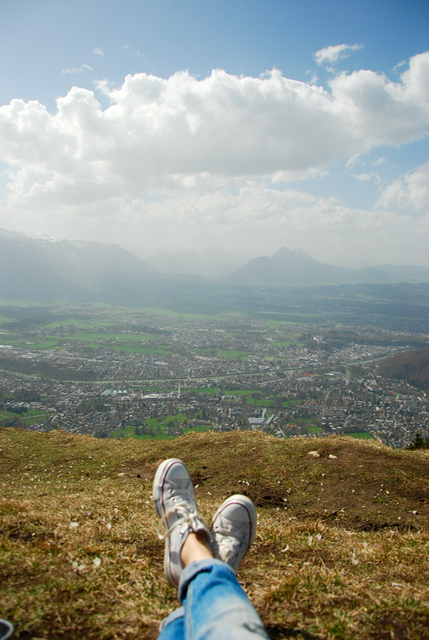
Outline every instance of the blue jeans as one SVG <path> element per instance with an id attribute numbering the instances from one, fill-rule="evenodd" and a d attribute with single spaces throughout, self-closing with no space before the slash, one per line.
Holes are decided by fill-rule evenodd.
<path id="1" fill-rule="evenodd" d="M 262 622 L 237 580 L 233 571 L 223 562 L 214 558 L 191 563 L 183 571 L 179 583 L 178 597 L 183 606 L 171 613 L 161 624 L 159 640 L 256 640 L 260 638 L 269 639 Z"/>

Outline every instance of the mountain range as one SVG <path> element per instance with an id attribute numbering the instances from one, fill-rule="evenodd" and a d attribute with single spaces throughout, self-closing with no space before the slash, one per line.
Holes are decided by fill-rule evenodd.
<path id="1" fill-rule="evenodd" d="M 265 256 L 252 259 L 247 263 L 228 276 L 223 280 L 231 284 L 250 285 L 299 285 L 352 284 L 357 283 L 382 284 L 404 282 L 414 283 L 423 282 L 429 282 L 429 266 L 410 266 L 386 265 L 356 270 L 340 267 L 318 262 L 302 249 L 291 250 L 284 247 L 271 256 Z"/>
<path id="2" fill-rule="evenodd" d="M 235 287 L 298 285 L 380 284 L 429 282 L 429 267 L 388 265 L 354 270 L 318 262 L 302 249 L 291 250 L 284 247 L 272 255 L 252 259 L 243 264 L 243 258 L 215 250 L 208 251 L 206 255 L 194 252 L 158 255 L 146 262 L 117 244 L 106 245 L 98 242 L 59 240 L 42 235 L 34 235 L 0 229 L 0 296 L 9 299 L 48 299 L 69 297 L 79 299 L 145 298 L 148 303 L 163 296 L 179 296 L 186 290 L 206 289 L 211 287 Z"/>
<path id="3" fill-rule="evenodd" d="M 53 297 L 67 295 L 76 295 L 93 290 L 103 290 L 111 279 L 130 277 L 144 280 L 151 276 L 153 272 L 150 266 L 140 260 L 132 253 L 115 244 L 107 245 L 96 242 L 89 242 L 58 240 L 42 235 L 33 235 L 0 229 L 0 295 L 9 298 Z"/>

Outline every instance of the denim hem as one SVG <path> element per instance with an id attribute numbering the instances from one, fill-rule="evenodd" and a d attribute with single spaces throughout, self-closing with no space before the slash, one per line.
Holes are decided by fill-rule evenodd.
<path id="1" fill-rule="evenodd" d="M 186 596 L 189 583 L 193 580 L 198 573 L 209 570 L 214 566 L 219 565 L 228 570 L 235 576 L 234 572 L 227 564 L 220 560 L 212 558 L 208 559 L 192 562 L 183 570 L 181 575 L 178 590 L 178 598 L 181 603 Z"/>
<path id="2" fill-rule="evenodd" d="M 167 617 L 163 619 L 159 627 L 159 632 L 161 633 L 165 628 L 166 627 L 175 620 L 181 617 L 184 617 L 185 613 L 183 605 L 170 613 Z"/>

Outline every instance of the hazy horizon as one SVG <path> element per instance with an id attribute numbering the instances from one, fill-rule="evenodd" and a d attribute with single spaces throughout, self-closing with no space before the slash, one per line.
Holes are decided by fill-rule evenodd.
<path id="1" fill-rule="evenodd" d="M 188 0 L 179 4 L 164 0 L 152 5 L 131 0 L 124 6 L 117 0 L 78 0 L 74 3 L 20 0 L 0 7 L 3 47 L 0 98 L 0 228 L 70 239 L 117 243 L 140 257 L 182 251 L 207 252 L 210 247 L 244 257 L 270 256 L 283 247 L 305 250 L 318 261 L 335 265 L 426 265 L 429 261 L 429 53 L 428 48 L 429 4 L 417 1 L 389 5 L 380 1 L 358 3 L 270 0 L 262 5 L 251 0 L 221 1 L 211 6 Z"/>
<path id="2" fill-rule="evenodd" d="M 176 273 L 200 275 L 205 278 L 216 277 L 220 275 L 219 266 L 225 275 L 232 273 L 237 269 L 255 259 L 267 256 L 271 257 L 283 248 L 299 254 L 303 251 L 311 258 L 315 257 L 300 247 L 293 248 L 284 246 L 271 253 L 262 254 L 246 255 L 238 251 L 234 252 L 227 251 L 215 246 L 209 246 L 203 250 L 194 249 L 171 251 L 165 251 L 149 254 L 129 250 L 134 256 L 147 263 L 162 273 Z M 48 234 L 38 233 L 27 233 L 11 229 L 0 228 L 0 237 L 17 238 L 22 234 L 31 239 L 53 242 L 60 242 L 65 240 L 79 243 L 83 240 L 76 238 L 66 238 L 54 237 Z M 321 263 L 358 271 L 365 268 L 387 266 L 389 263 L 376 263 L 363 259 L 337 260 L 333 259 Z M 399 264 L 395 266 L 415 266 L 429 268 L 429 263 L 417 265 Z M 111 243 L 101 243 L 107 246 L 112 245 L 123 247 L 117 242 Z M 87 242 L 100 242 L 97 240 L 90 240 Z M 212 269 L 213 273 L 209 273 Z"/>

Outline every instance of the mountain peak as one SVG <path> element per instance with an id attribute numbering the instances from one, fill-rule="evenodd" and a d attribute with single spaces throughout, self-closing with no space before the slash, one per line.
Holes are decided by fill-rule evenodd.
<path id="1" fill-rule="evenodd" d="M 282 248 L 270 257 L 276 261 L 282 260 L 283 262 L 286 258 L 289 262 L 290 260 L 296 261 L 296 258 L 303 260 L 314 262 L 318 262 L 314 258 L 303 249 L 299 248 L 295 249 L 290 249 L 286 247 L 282 247 Z"/>
<path id="2" fill-rule="evenodd" d="M 304 250 L 299 248 L 292 250 L 286 247 L 282 247 L 282 248 L 272 255 L 271 258 L 275 263 L 285 265 L 293 266 L 303 265 L 304 262 L 308 264 L 310 263 L 313 265 L 320 264 Z"/>
<path id="3" fill-rule="evenodd" d="M 303 249 L 302 248 L 299 248 L 292 250 L 294 254 L 301 258 L 307 260 L 314 262 L 317 262 L 310 254 Z"/>

